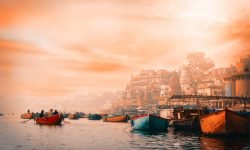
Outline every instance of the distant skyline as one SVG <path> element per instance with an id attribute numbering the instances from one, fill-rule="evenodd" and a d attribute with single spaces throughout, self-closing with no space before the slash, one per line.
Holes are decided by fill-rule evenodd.
<path id="1" fill-rule="evenodd" d="M 61 97 L 80 94 L 93 93 L 99 94 L 104 92 L 124 89 L 132 74 L 136 73 L 143 69 L 177 69 L 186 62 L 187 53 L 199 51 L 203 52 L 214 61 L 217 67 L 225 67 L 235 63 L 240 58 L 250 53 L 250 4 L 248 0 L 178 0 L 174 1 L 166 0 L 95 0 L 76 1 L 56 0 L 40 0 L 36 1 L 2 0 L 0 6 L 0 97 L 14 97 L 18 98 L 33 97 L 31 98 Z"/>

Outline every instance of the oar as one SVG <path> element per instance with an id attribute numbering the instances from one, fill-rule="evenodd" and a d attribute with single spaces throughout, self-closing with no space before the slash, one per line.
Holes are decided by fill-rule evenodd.
<path id="1" fill-rule="evenodd" d="M 22 121 L 21 123 L 25 123 L 33 119 L 29 119 L 29 120 Z"/>

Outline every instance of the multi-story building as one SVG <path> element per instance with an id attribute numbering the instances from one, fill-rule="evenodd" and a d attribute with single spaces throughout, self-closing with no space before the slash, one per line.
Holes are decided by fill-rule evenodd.
<path id="1" fill-rule="evenodd" d="M 186 95 L 190 95 L 195 94 L 195 89 L 191 87 L 191 79 L 188 73 L 188 69 L 186 67 L 182 67 L 181 71 L 180 75 L 181 73 L 180 77 L 181 93 L 181 94 Z"/>
<path id="2" fill-rule="evenodd" d="M 225 78 L 226 84 L 227 85 L 226 92 L 233 96 L 250 97 L 250 55 L 249 55 L 246 57 L 241 59 L 237 62 L 236 63 L 236 72 L 230 76 L 229 76 Z M 231 90 L 231 94 L 230 92 Z"/>
<path id="3" fill-rule="evenodd" d="M 192 84 L 191 79 L 188 75 L 187 69 L 185 67 L 181 70 L 180 85 L 181 83 L 182 94 L 189 95 L 199 94 L 200 95 L 212 95 L 221 96 L 228 95 L 227 91 L 229 90 L 225 91 L 225 87 L 228 87 L 228 84 L 222 79 L 226 76 L 231 75 L 234 71 L 235 73 L 235 67 L 231 66 L 232 67 L 222 68 L 217 68 L 213 69 L 206 73 L 205 74 L 202 80 L 196 83 L 197 85 L 197 89 L 196 89 L 190 85 Z"/>
<path id="4" fill-rule="evenodd" d="M 179 74 L 178 72 L 169 72 L 166 70 L 156 70 L 158 71 L 152 70 L 143 70 L 138 74 L 136 75 L 131 77 L 131 81 L 129 83 L 126 88 L 126 99 L 127 103 L 131 103 L 139 105 L 142 105 L 156 103 L 161 100 L 162 100 L 162 97 L 172 96 L 170 95 L 174 94 L 178 94 L 180 93 Z"/>

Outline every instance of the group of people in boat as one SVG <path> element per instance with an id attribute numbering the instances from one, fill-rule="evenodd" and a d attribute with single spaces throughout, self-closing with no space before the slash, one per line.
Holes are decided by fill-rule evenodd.
<path id="1" fill-rule="evenodd" d="M 56 110 L 53 111 L 53 109 L 51 109 L 47 112 L 46 112 L 43 110 L 42 109 L 40 113 L 36 112 L 38 113 L 34 113 L 35 117 L 35 118 L 48 117 L 59 114 L 60 113 Z M 27 113 L 30 113 L 30 111 L 28 108 Z"/>
<path id="2" fill-rule="evenodd" d="M 47 112 L 44 112 L 44 110 L 41 110 L 41 114 L 40 112 L 39 117 L 48 117 L 59 114 L 57 110 L 53 111 L 53 109 L 51 109 Z"/>

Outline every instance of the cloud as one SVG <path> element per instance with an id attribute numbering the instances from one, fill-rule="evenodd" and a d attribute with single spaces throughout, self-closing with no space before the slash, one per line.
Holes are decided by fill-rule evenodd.
<path id="1" fill-rule="evenodd" d="M 90 62 L 92 63 L 88 63 L 86 66 L 86 69 L 90 71 L 99 72 L 104 72 L 117 71 L 126 69 L 126 67 L 127 66 L 116 63 L 107 63 L 103 62 L 105 63 L 95 62 Z"/>
<path id="2" fill-rule="evenodd" d="M 22 41 L 18 41 L 10 39 L 5 39 L 0 37 L 0 49 L 1 49 L 0 53 L 2 57 L 7 55 L 20 54 L 32 54 L 41 55 L 46 54 L 42 49 L 37 47 L 37 46 L 31 43 Z"/>
<path id="3" fill-rule="evenodd" d="M 232 63 L 242 55 L 249 53 L 249 1 L 229 1 L 225 0 L 219 1 L 215 0 L 197 1 L 192 0 L 184 1 L 147 0 L 137 1 L 120 0 L 106 1 L 59 1 L 55 0 L 49 1 L 17 1 L 0 1 L 0 79 L 2 87 L 0 95 L 35 95 L 39 96 L 64 95 L 85 91 L 92 92 L 123 89 L 131 75 L 142 69 L 178 69 L 179 65 L 185 63 L 187 54 L 194 51 L 202 51 L 212 58 L 218 66 L 227 66 Z"/>

